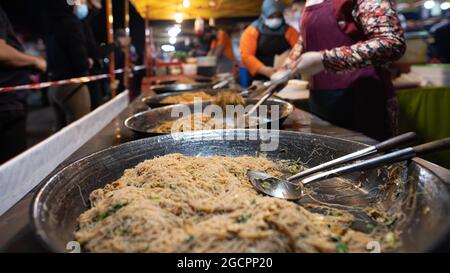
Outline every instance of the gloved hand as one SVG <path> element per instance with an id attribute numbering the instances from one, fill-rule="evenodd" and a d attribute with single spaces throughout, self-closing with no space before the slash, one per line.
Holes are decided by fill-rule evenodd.
<path id="1" fill-rule="evenodd" d="M 322 60 L 322 54 L 319 52 L 306 52 L 301 55 L 298 63 L 297 68 L 298 72 L 304 75 L 311 76 L 313 76 L 321 72 L 325 69 Z"/>

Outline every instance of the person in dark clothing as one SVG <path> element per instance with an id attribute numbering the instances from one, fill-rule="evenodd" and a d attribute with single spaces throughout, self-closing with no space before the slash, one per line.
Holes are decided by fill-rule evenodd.
<path id="1" fill-rule="evenodd" d="M 127 48 L 129 48 L 129 54 L 128 59 L 130 63 L 130 67 L 133 68 L 138 58 L 135 47 L 132 44 L 131 39 L 126 33 L 124 29 L 119 29 L 115 31 L 115 65 L 116 69 L 121 69 L 125 67 L 125 57 Z M 118 89 L 119 92 L 125 90 L 125 76 L 124 78 L 125 72 L 117 77 L 120 81 Z M 129 85 L 130 89 L 133 86 L 134 74 L 135 73 L 131 72 L 129 78 Z M 136 95 L 133 90 L 129 90 L 133 93 L 132 94 Z"/>
<path id="2" fill-rule="evenodd" d="M 240 44 L 241 58 L 243 63 L 249 72 L 250 81 L 256 80 L 259 81 L 267 81 L 276 72 L 275 65 L 275 60 L 277 55 L 282 55 L 293 48 L 299 38 L 299 33 L 293 28 L 287 25 L 283 18 L 284 6 L 283 1 L 269 0 L 264 0 L 262 5 L 261 16 L 249 26 L 246 28 L 241 37 Z"/>
<path id="3" fill-rule="evenodd" d="M 92 66 L 90 67 L 89 74 L 94 75 L 102 74 L 105 71 L 102 71 L 102 66 L 100 48 L 99 44 L 96 39 L 93 30 L 91 26 L 91 21 L 98 12 L 102 7 L 101 1 L 97 0 L 88 1 L 89 7 L 89 13 L 87 17 L 82 20 L 83 30 L 84 34 L 86 38 L 86 46 L 88 57 L 92 62 Z M 92 109 L 95 109 L 103 103 L 104 93 L 107 93 L 102 90 L 102 81 L 94 81 L 87 84 L 89 89 Z"/>
<path id="4" fill-rule="evenodd" d="M 41 58 L 25 54 L 22 46 L 15 34 L 12 26 L 6 14 L 0 6 L 0 87 L 13 86 L 25 84 L 29 82 L 30 70 L 34 69 L 42 72 L 46 72 L 47 62 Z M 24 104 L 18 99 L 16 93 L 0 93 L 0 164 L 1 164 L 26 149 L 26 117 Z"/>
<path id="5" fill-rule="evenodd" d="M 434 44 L 432 45 L 435 54 L 439 61 L 443 63 L 450 63 L 450 12 L 446 12 L 446 18 L 442 20 L 431 28 L 430 32 L 434 38 Z"/>
<path id="6" fill-rule="evenodd" d="M 80 77 L 88 75 L 90 69 L 93 65 L 93 60 L 89 58 L 87 38 L 85 34 L 82 20 L 88 15 L 88 9 L 86 1 L 76 1 L 76 5 L 71 6 L 65 1 L 50 1 L 48 3 L 49 32 L 47 39 L 47 53 L 49 64 L 49 78 L 52 80 L 60 80 Z M 57 118 L 57 130 L 82 117 L 90 112 L 91 108 L 91 101 L 89 91 L 87 85 L 83 84 L 69 84 L 49 88 L 49 99 Z"/>

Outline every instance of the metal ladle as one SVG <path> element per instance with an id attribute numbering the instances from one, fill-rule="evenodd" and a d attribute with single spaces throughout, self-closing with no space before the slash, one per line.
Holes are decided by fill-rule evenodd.
<path id="1" fill-rule="evenodd" d="M 296 183 L 290 182 L 299 177 L 305 177 L 299 174 L 291 177 L 285 180 L 271 176 L 265 173 L 250 170 L 247 174 L 253 186 L 261 192 L 274 197 L 282 199 L 295 200 L 301 199 L 304 195 L 304 186 L 313 183 L 319 182 L 327 179 L 344 175 L 359 171 L 363 171 L 398 162 L 411 159 L 415 157 L 450 149 L 450 138 L 447 138 L 413 147 L 409 147 L 380 156 L 327 171 L 309 176 Z M 369 148 L 335 160 L 335 162 L 329 166 L 347 162 L 369 155 L 363 152 L 364 150 L 369 151 L 374 149 L 370 147 Z M 404 143 L 405 139 L 410 139 L 404 135 L 397 138 L 396 143 Z M 329 164 L 325 162 L 322 166 Z M 341 163 L 335 163 L 339 161 Z M 318 169 L 324 169 L 325 167 Z M 374 152 L 368 153 L 373 154 Z"/>

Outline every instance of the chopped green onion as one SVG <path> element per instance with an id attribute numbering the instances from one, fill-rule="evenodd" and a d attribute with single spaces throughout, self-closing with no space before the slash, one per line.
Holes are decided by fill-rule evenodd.
<path id="1" fill-rule="evenodd" d="M 185 242 L 186 243 L 190 243 L 195 239 L 193 235 L 188 235 L 187 237 L 186 235 Z"/>
<path id="2" fill-rule="evenodd" d="M 394 214 L 394 216 L 390 217 L 387 219 L 386 220 L 384 224 L 388 227 L 390 227 L 394 225 L 397 220 L 397 218 Z"/>
<path id="3" fill-rule="evenodd" d="M 348 251 L 348 245 L 344 243 L 340 242 L 337 242 L 336 245 L 336 252 L 339 253 L 347 253 Z"/>
<path id="4" fill-rule="evenodd" d="M 373 231 L 371 230 L 375 229 L 375 225 L 371 223 L 368 223 L 366 226 L 366 227 L 369 231 Z"/>
<path id="5" fill-rule="evenodd" d="M 105 212 L 99 215 L 95 220 L 96 222 L 101 221 L 102 221 L 106 218 L 112 215 L 120 209 L 127 205 L 128 204 L 117 204 L 115 205 Z"/>
<path id="6" fill-rule="evenodd" d="M 244 215 L 240 215 L 237 221 L 239 223 L 245 223 L 251 218 L 252 214 L 242 214 Z"/>
<path id="7" fill-rule="evenodd" d="M 335 210 L 331 211 L 331 215 L 336 217 L 341 216 L 342 216 L 342 213 L 337 211 L 333 211 Z"/>

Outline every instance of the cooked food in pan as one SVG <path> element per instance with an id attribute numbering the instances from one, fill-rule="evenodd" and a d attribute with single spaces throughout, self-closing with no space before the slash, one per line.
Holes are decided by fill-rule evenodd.
<path id="1" fill-rule="evenodd" d="M 195 114 L 169 121 L 164 122 L 160 125 L 158 127 L 149 129 L 149 133 L 155 133 L 164 134 L 180 132 L 184 132 L 206 130 L 231 129 L 240 128 L 244 128 L 257 125 L 259 120 L 258 117 L 249 117 L 246 121 L 237 119 L 215 118 L 201 113 L 199 114 Z M 266 121 L 262 120 L 264 122 L 268 122 L 266 119 Z"/>
<path id="2" fill-rule="evenodd" d="M 228 91 L 221 91 L 214 95 L 209 94 L 203 91 L 193 92 L 189 92 L 177 95 L 170 96 L 163 99 L 160 103 L 169 104 L 186 104 L 193 103 L 195 99 L 200 99 L 203 101 L 213 101 L 215 104 L 220 106 L 225 109 L 226 105 L 245 105 L 245 101 L 243 97 L 238 93 L 234 91 L 230 90 Z"/>
<path id="3" fill-rule="evenodd" d="M 198 91 L 200 92 L 193 92 L 185 93 L 178 95 L 170 96 L 162 100 L 161 103 L 170 104 L 177 104 L 181 103 L 186 104 L 194 102 L 195 97 L 196 98 L 201 99 L 204 101 L 211 101 L 214 97 L 202 91 Z"/>
<path id="4" fill-rule="evenodd" d="M 219 105 L 222 109 L 226 109 L 227 104 L 228 105 L 245 105 L 245 101 L 243 97 L 237 92 L 233 91 L 221 91 L 215 96 L 214 100 L 214 104 Z"/>
<path id="5" fill-rule="evenodd" d="M 160 133 L 164 134 L 174 132 L 185 132 L 198 130 L 211 129 L 223 129 L 223 123 L 215 122 L 216 120 L 207 115 L 201 114 L 194 114 L 174 120 L 165 122 L 156 128 L 150 130 L 155 133 Z"/>
<path id="6" fill-rule="evenodd" d="M 348 212 L 330 208 L 323 214 L 313 212 L 296 203 L 264 196 L 255 191 L 246 175 L 247 170 L 252 169 L 267 172 L 273 175 L 279 176 L 293 166 L 285 162 L 274 162 L 262 157 L 243 156 L 234 158 L 225 156 L 205 157 L 190 157 L 179 154 L 172 154 L 146 161 L 126 171 L 121 178 L 101 189 L 96 190 L 90 194 L 91 208 L 79 216 L 79 226 L 75 234 L 76 240 L 80 242 L 85 250 L 92 252 L 348 252 L 368 252 L 367 247 L 370 242 L 381 242 L 388 234 L 394 241 L 396 234 L 375 232 L 365 233 L 351 228 L 354 217 Z"/>

